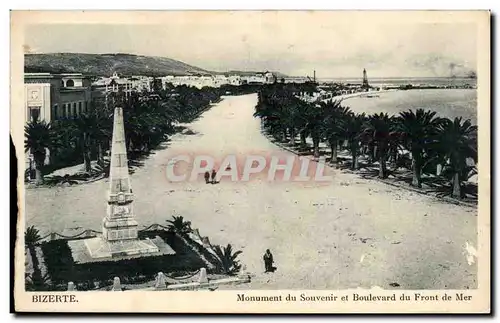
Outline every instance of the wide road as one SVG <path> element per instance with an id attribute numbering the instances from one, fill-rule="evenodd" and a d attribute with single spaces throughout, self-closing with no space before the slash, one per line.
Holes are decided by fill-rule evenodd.
<path id="1" fill-rule="evenodd" d="M 327 170 L 333 177 L 332 182 L 269 182 L 263 177 L 252 179 L 248 182 L 231 182 L 227 178 L 215 185 L 206 185 L 201 174 L 198 181 L 169 182 L 166 175 L 166 168 L 171 158 L 180 154 L 209 155 L 217 159 L 236 152 L 240 157 L 249 154 L 294 156 L 274 145 L 260 133 L 260 121 L 252 116 L 257 99 L 257 94 L 227 97 L 188 126 L 192 132 L 175 135 L 170 142 L 150 156 L 131 176 L 137 219 L 144 226 L 153 223 L 163 224 L 173 215 L 183 215 L 204 236 L 208 236 L 212 244 L 232 244 L 235 250 L 243 250 L 239 258 L 247 271 L 256 275 L 250 284 L 233 288 L 292 289 L 318 289 L 361 288 L 440 289 L 446 288 L 463 289 L 476 287 L 477 259 L 469 264 L 465 248 L 468 244 L 477 248 L 477 213 L 475 209 L 443 203 L 424 196 L 336 170 Z M 71 187 L 27 190 L 28 225 L 34 225 L 42 231 L 69 232 L 83 228 L 100 229 L 102 217 L 105 216 L 107 180 Z M 268 247 L 273 252 L 277 271 L 265 275 L 262 257 Z"/>

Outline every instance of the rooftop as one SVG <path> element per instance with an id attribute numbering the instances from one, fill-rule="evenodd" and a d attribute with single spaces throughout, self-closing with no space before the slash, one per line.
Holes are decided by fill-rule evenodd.
<path id="1" fill-rule="evenodd" d="M 40 78 L 61 78 L 65 77 L 82 78 L 84 77 L 84 75 L 80 73 L 63 73 L 59 74 L 45 73 L 24 73 L 24 77 L 33 79 Z"/>

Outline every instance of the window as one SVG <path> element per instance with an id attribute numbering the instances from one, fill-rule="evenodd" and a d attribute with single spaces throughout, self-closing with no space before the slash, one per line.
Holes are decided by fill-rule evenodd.
<path id="1" fill-rule="evenodd" d="M 72 117 L 74 118 L 76 115 L 76 102 L 74 102 L 72 108 Z"/>
<path id="2" fill-rule="evenodd" d="M 84 103 L 84 112 L 87 113 L 88 113 L 88 109 L 87 102 L 86 100 Z"/>
<path id="3" fill-rule="evenodd" d="M 28 116 L 30 121 L 39 120 L 40 120 L 40 107 L 29 107 L 29 111 L 28 109 L 29 114 Z"/>
<path id="4" fill-rule="evenodd" d="M 78 114 L 81 115 L 82 115 L 82 102 L 78 102 Z"/>
<path id="5" fill-rule="evenodd" d="M 66 83 L 66 87 L 74 87 L 74 81 L 72 80 L 68 80 Z"/>
<path id="6" fill-rule="evenodd" d="M 61 115 L 62 118 L 66 118 L 66 104 L 63 104 L 62 108 Z"/>

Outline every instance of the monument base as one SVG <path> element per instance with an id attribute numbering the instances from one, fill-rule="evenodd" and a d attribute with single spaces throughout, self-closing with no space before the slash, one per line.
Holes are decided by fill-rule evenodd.
<path id="1" fill-rule="evenodd" d="M 119 261 L 119 260 L 167 255 L 175 255 L 175 251 L 161 238 L 158 236 L 152 239 L 147 239 L 141 240 L 137 239 L 125 240 L 118 242 L 108 242 L 101 236 L 87 239 L 68 240 L 68 245 L 71 249 L 73 258 L 75 263 L 80 264 L 92 262 Z"/>
<path id="2" fill-rule="evenodd" d="M 108 241 L 100 237 L 90 239 L 86 239 L 85 242 L 87 249 L 91 257 L 95 259 L 98 258 L 111 258 L 116 257 L 158 253 L 159 249 L 152 241 L 135 239 L 126 240 Z"/>

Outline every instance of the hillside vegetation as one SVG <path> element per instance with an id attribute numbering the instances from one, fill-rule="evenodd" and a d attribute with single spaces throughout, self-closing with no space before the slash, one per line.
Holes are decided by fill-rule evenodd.
<path id="1" fill-rule="evenodd" d="M 88 75 L 102 76 L 111 75 L 114 71 L 123 76 L 138 75 L 154 76 L 175 75 L 185 75 L 210 74 L 211 72 L 205 70 L 173 59 L 161 57 L 142 56 L 129 54 L 95 54 L 73 53 L 53 53 L 49 54 L 25 54 L 25 72 L 37 73 L 38 72 L 63 73 L 82 73 Z"/>

